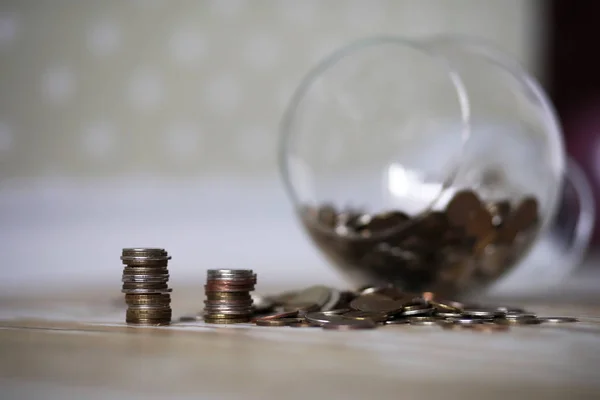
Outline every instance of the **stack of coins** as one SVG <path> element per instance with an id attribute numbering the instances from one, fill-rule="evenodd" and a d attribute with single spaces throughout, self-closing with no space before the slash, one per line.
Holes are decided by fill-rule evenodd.
<path id="1" fill-rule="evenodd" d="M 168 288 L 169 273 L 167 266 L 170 257 L 164 249 L 156 248 L 125 248 L 122 252 L 121 260 L 125 265 L 122 278 L 123 285 L 122 289 L 128 306 L 125 319 L 128 324 L 145 325 L 167 325 L 171 322 L 172 311 L 170 305 L 171 301 L 169 293 L 173 290 Z"/>
<path id="2" fill-rule="evenodd" d="M 253 313 L 253 301 L 250 294 L 254 289 L 256 282 L 256 276 L 252 270 L 242 270 L 223 269 L 219 270 L 208 270 L 207 275 L 207 282 L 205 286 L 206 298 L 204 312 L 204 321 L 208 323 L 221 324 L 243 323 L 251 320 Z"/>

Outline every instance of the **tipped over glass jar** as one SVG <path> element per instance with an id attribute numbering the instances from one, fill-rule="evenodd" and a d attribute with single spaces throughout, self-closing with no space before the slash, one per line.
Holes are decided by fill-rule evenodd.
<path id="1" fill-rule="evenodd" d="M 431 291 L 451 295 L 469 294 L 484 289 L 515 268 L 553 222 L 559 207 L 566 170 L 565 154 L 561 133 L 554 110 L 540 85 L 522 68 L 503 53 L 488 44 L 467 38 L 445 37 L 410 40 L 393 37 L 362 39 L 337 51 L 322 61 L 305 76 L 291 99 L 281 124 L 280 168 L 286 190 L 305 229 L 316 246 L 337 268 L 358 285 L 391 284 L 410 291 Z"/>

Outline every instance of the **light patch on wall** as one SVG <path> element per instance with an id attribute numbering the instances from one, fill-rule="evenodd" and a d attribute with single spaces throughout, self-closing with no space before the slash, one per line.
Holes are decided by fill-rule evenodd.
<path id="1" fill-rule="evenodd" d="M 0 121 L 0 152 L 3 153 L 10 151 L 13 147 L 14 137 L 12 129 L 7 123 Z"/>
<path id="2" fill-rule="evenodd" d="M 19 27 L 19 22 L 18 17 L 16 13 L 8 12 L 0 12 L 0 45 L 6 45 L 13 42 L 17 35 Z"/>
<path id="3" fill-rule="evenodd" d="M 44 98 L 48 101 L 55 104 L 64 103 L 72 97 L 75 91 L 76 83 L 75 81 L 76 77 L 74 72 L 70 67 L 63 65 L 48 68 L 42 75 L 42 93 Z"/>
<path id="4" fill-rule="evenodd" d="M 254 68 L 264 70 L 271 69 L 279 63 L 281 59 L 281 44 L 278 38 L 274 34 L 260 33 L 254 35 L 247 41 L 243 50 L 243 56 L 246 64 Z"/>
<path id="5" fill-rule="evenodd" d="M 99 21 L 94 23 L 88 28 L 87 37 L 87 47 L 89 51 L 98 56 L 106 56 L 115 52 L 121 44 L 121 29 L 112 21 Z"/>
<path id="6" fill-rule="evenodd" d="M 85 127 L 84 131 L 81 138 L 81 143 L 82 149 L 85 153 L 87 155 L 97 159 L 105 158 L 110 152 L 114 150 L 116 139 L 116 130 L 113 125 L 105 121 L 97 121 L 99 122 L 94 122 Z"/>
<path id="7" fill-rule="evenodd" d="M 365 27 L 379 27 L 385 22 L 385 9 L 383 3 L 380 1 L 367 1 L 357 0 L 352 2 L 348 5 L 345 17 L 346 22 L 350 27 L 355 29 Z"/>
<path id="8" fill-rule="evenodd" d="M 217 76 L 208 82 L 205 88 L 204 97 L 206 103 L 211 110 L 219 114 L 225 114 L 235 111 L 240 101 L 241 93 L 240 83 L 231 75 L 226 73 Z"/>
<path id="9" fill-rule="evenodd" d="M 190 160 L 191 158 L 199 156 L 203 142 L 203 135 L 201 130 L 196 124 L 178 121 L 171 124 L 166 130 L 164 138 L 164 144 L 170 155 L 173 160 L 181 162 Z"/>
<path id="10" fill-rule="evenodd" d="M 278 11 L 282 18 L 289 22 L 299 25 L 309 25 L 314 21 L 317 14 L 317 2 L 314 0 L 305 0 L 301 1 L 291 0 L 278 1 Z"/>
<path id="11" fill-rule="evenodd" d="M 155 109 L 162 103 L 164 95 L 164 90 L 162 78 L 157 71 L 151 68 L 139 68 L 133 75 L 130 80 L 128 87 L 130 104 L 135 109 L 142 111 L 150 111 Z"/>
<path id="12" fill-rule="evenodd" d="M 187 28 L 183 28 L 175 31 L 172 35 L 169 42 L 169 50 L 174 61 L 178 64 L 184 66 L 194 66 L 205 57 L 206 51 L 206 41 L 200 32 Z"/>
<path id="13" fill-rule="evenodd" d="M 210 8 L 212 12 L 216 15 L 222 16 L 229 17 L 239 16 L 244 10 L 247 4 L 247 0 L 210 0 Z"/>
<path id="14" fill-rule="evenodd" d="M 265 160 L 271 160 L 275 159 L 276 153 L 276 146 L 277 142 L 275 134 L 265 127 L 261 126 L 253 126 L 242 129 L 240 132 L 236 144 L 238 153 L 240 158 L 250 163 L 264 163 Z"/>

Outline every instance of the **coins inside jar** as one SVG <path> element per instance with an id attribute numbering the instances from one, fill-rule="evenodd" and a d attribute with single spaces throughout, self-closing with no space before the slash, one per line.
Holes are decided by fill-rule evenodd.
<path id="1" fill-rule="evenodd" d="M 535 236 L 539 225 L 538 204 L 534 198 L 528 197 L 514 204 L 507 200 L 484 201 L 473 191 L 466 190 L 455 193 L 443 210 L 431 211 L 411 217 L 399 210 L 370 215 L 359 209 L 337 209 L 328 203 L 319 207 L 306 207 L 301 214 L 304 225 L 312 240 L 335 265 L 352 276 L 359 276 L 361 280 L 377 284 L 392 284 L 414 291 L 433 291 L 439 294 L 467 293 L 473 289 L 485 287 L 511 268 L 527 251 Z"/>

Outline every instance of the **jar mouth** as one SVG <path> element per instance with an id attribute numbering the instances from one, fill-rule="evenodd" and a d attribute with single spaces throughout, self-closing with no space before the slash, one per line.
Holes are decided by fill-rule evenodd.
<path id="1" fill-rule="evenodd" d="M 359 40 L 342 47 L 322 60 L 306 74 L 292 96 L 284 113 L 280 126 L 279 157 L 278 156 L 279 169 L 286 192 L 297 210 L 302 210 L 305 206 L 323 204 L 329 201 L 327 197 L 311 194 L 295 181 L 295 175 L 301 168 L 294 163 L 302 162 L 301 157 L 296 157 L 294 150 L 297 126 L 301 124 L 301 117 L 298 113 L 309 93 L 322 76 L 331 72 L 336 66 L 354 56 L 378 47 L 384 47 L 392 52 L 396 51 L 401 55 L 407 54 L 417 58 L 437 72 L 436 80 L 445 80 L 446 95 L 452 102 L 449 113 L 457 128 L 454 139 L 453 157 L 459 161 L 464 154 L 467 143 L 471 135 L 471 114 L 469 100 L 465 86 L 460 75 L 446 59 L 418 41 L 392 36 L 379 36 Z M 457 165 L 449 167 L 436 177 L 438 185 L 429 185 L 428 190 L 429 196 L 413 215 L 419 215 L 429 211 L 452 185 L 461 165 Z M 433 112 L 425 109 L 422 114 L 435 120 Z M 401 75 L 403 71 L 397 71 L 398 80 L 407 80 L 411 77 Z M 427 82 L 424 82 L 422 90 L 427 91 Z M 306 178 L 309 187 L 311 178 Z M 389 81 L 395 80 L 393 75 Z M 411 172 L 409 167 L 406 172 Z M 394 206 L 386 208 L 398 208 Z"/>

